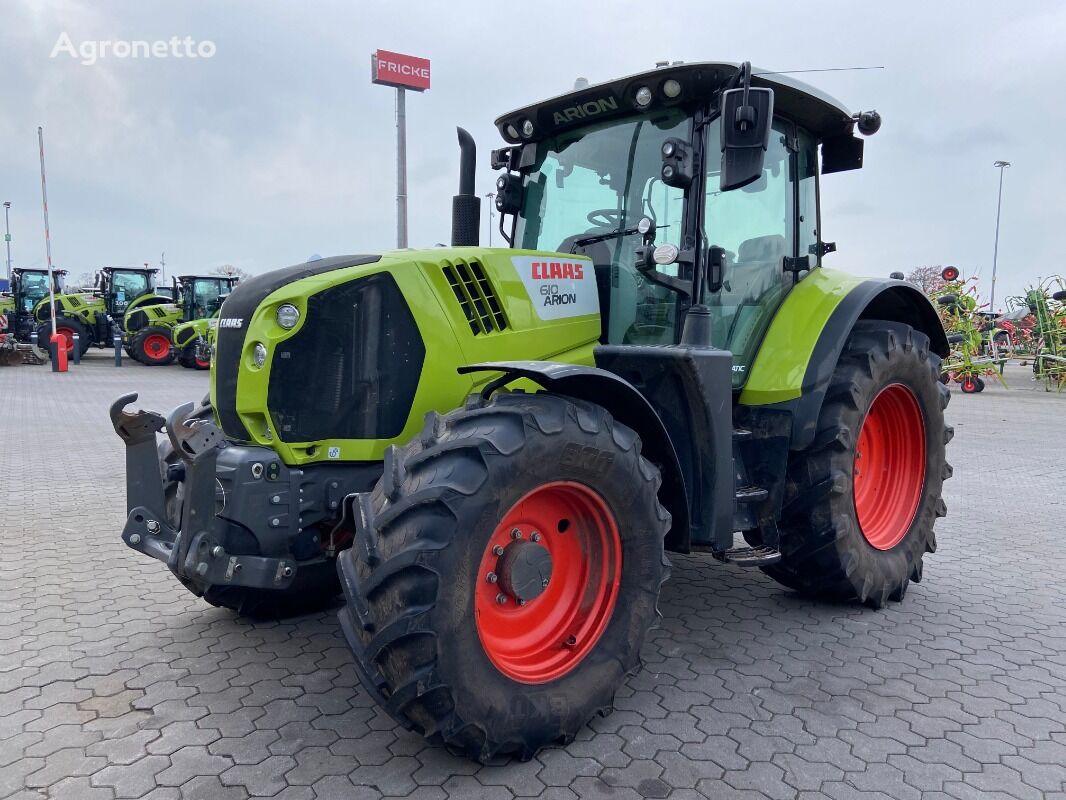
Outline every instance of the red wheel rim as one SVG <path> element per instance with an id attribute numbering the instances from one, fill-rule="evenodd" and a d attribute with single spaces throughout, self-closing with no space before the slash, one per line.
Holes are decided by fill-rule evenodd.
<path id="1" fill-rule="evenodd" d="M 962 389 L 967 392 L 973 392 L 976 388 L 976 383 L 973 377 L 966 377 L 962 380 L 961 385 Z"/>
<path id="2" fill-rule="evenodd" d="M 915 394 L 903 384 L 891 384 L 880 391 L 866 415 L 858 438 L 854 463 L 854 500 L 857 517 L 863 536 L 871 546 L 880 550 L 889 550 L 900 542 L 908 532 L 917 511 L 925 481 L 926 447 L 924 419 Z"/>
<path id="3" fill-rule="evenodd" d="M 59 326 L 56 330 L 57 334 L 63 337 L 65 348 L 68 354 L 72 353 L 74 348 L 74 331 L 69 328 Z"/>
<path id="4" fill-rule="evenodd" d="M 161 334 L 151 334 L 145 338 L 144 345 L 145 354 L 154 359 L 161 359 L 169 355 L 170 349 L 170 342 L 169 338 Z"/>
<path id="5" fill-rule="evenodd" d="M 497 669 L 514 680 L 528 684 L 540 684 L 560 678 L 570 672 L 591 652 L 611 620 L 619 589 L 622 566 L 622 546 L 615 519 L 602 497 L 587 486 L 572 482 L 550 482 L 535 489 L 519 500 L 504 516 L 490 538 L 480 563 L 474 597 L 476 626 L 484 651 Z M 507 591 L 504 559 L 509 549 L 523 542 L 528 549 L 534 541 L 550 555 L 550 580 L 537 596 L 521 604 Z"/>
<path id="6" fill-rule="evenodd" d="M 206 369 L 210 367 L 210 361 L 207 359 L 203 359 L 198 357 L 194 359 L 196 364 L 199 368 Z"/>

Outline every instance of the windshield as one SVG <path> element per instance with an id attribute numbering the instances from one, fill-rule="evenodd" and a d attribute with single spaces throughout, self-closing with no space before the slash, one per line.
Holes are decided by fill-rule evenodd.
<path id="1" fill-rule="evenodd" d="M 149 290 L 148 276 L 142 272 L 125 272 L 115 271 L 112 276 L 111 292 L 117 309 L 123 309 L 128 303 Z"/>
<path id="2" fill-rule="evenodd" d="M 220 297 L 228 290 L 228 280 L 224 278 L 199 278 L 185 284 L 184 301 L 190 310 L 191 319 L 198 319 L 212 316 L 220 304 Z"/>
<path id="3" fill-rule="evenodd" d="M 44 297 L 49 295 L 48 276 L 46 272 L 27 272 L 22 274 L 21 281 L 21 289 L 23 310 L 31 310 L 36 303 Z"/>
<path id="4" fill-rule="evenodd" d="M 635 268 L 634 250 L 642 243 L 638 234 L 618 235 L 599 242 L 577 245 L 576 240 L 633 229 L 641 217 L 650 216 L 657 225 L 656 244 L 670 243 L 680 246 L 683 190 L 665 185 L 659 178 L 662 165 L 660 147 L 666 138 L 690 139 L 690 119 L 680 110 L 670 109 L 563 133 L 538 144 L 534 169 L 525 177 L 523 204 L 517 219 L 515 246 L 527 249 L 582 253 L 593 259 L 597 274 L 606 342 L 645 344 L 673 342 L 677 307 L 677 295 L 645 279 Z"/>

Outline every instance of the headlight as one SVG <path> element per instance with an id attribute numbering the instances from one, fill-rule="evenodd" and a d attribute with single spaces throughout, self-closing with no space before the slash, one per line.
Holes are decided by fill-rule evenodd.
<path id="1" fill-rule="evenodd" d="M 672 99 L 678 97 L 681 93 L 682 88 L 679 82 L 673 79 L 669 79 L 663 83 L 663 92 L 666 97 Z"/>
<path id="2" fill-rule="evenodd" d="M 645 86 L 638 89 L 635 95 L 635 99 L 638 106 L 643 107 L 647 107 L 652 102 L 653 96 L 651 90 L 646 86 Z"/>
<path id="3" fill-rule="evenodd" d="M 264 344 L 260 343 L 256 343 L 253 352 L 253 362 L 256 368 L 260 368 L 264 366 L 267 358 L 267 350 Z"/>
<path id="4" fill-rule="evenodd" d="M 527 119 L 523 121 L 522 129 L 522 133 L 524 137 L 529 138 L 533 136 L 534 132 L 534 126 L 531 120 Z"/>
<path id="5" fill-rule="evenodd" d="M 283 304 L 277 309 L 276 316 L 277 324 L 284 329 L 289 330 L 295 327 L 299 320 L 299 311 L 293 304 Z"/>

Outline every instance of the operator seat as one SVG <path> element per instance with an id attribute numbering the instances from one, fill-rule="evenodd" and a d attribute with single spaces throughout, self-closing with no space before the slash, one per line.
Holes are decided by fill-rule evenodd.
<path id="1" fill-rule="evenodd" d="M 770 295 L 782 290 L 783 259 L 788 253 L 788 242 L 783 235 L 772 234 L 748 239 L 739 245 L 736 262 L 726 264 L 723 274 L 723 284 L 717 299 L 721 313 L 715 315 L 713 342 L 718 346 L 732 346 L 736 343 L 745 343 L 761 317 L 760 310 L 771 301 Z"/>

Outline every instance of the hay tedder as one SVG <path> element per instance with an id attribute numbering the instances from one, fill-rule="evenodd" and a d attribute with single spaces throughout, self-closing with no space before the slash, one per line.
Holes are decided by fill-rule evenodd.
<path id="1" fill-rule="evenodd" d="M 1003 374 L 1005 365 L 1012 355 L 1013 348 L 1009 330 L 998 326 L 996 316 L 982 313 L 978 301 L 976 279 L 962 279 L 958 267 L 948 266 L 941 273 L 943 284 L 933 295 L 939 310 L 951 350 L 941 365 L 941 381 L 946 384 L 956 381 L 964 393 L 979 393 L 985 389 L 985 378 L 994 378 L 1006 386 Z"/>
<path id="2" fill-rule="evenodd" d="M 480 247 L 473 140 L 461 130 L 460 192 L 452 203 L 452 247 L 325 258 L 255 276 L 234 287 L 218 321 L 209 402 L 161 413 L 125 410 L 137 395 L 119 397 L 110 413 L 126 449 L 128 518 L 121 537 L 132 549 L 164 562 L 184 586 L 210 603 L 254 614 L 289 614 L 344 596 L 340 620 L 364 688 L 400 723 L 477 759 L 528 758 L 544 745 L 571 740 L 593 714 L 609 712 L 617 688 L 637 668 L 669 569 L 666 551 L 707 554 L 707 562 L 761 569 L 784 586 L 813 597 L 879 606 L 902 598 L 935 547 L 934 522 L 944 514 L 948 389 L 937 380 L 949 345 L 933 304 L 906 281 L 856 277 L 821 266 L 830 251 L 818 205 L 821 177 L 862 166 L 864 140 L 881 126 L 876 112 L 852 113 L 832 97 L 793 79 L 727 63 L 680 63 L 574 91 L 503 115 L 495 123 L 507 145 L 493 152 L 502 248 Z"/>
<path id="3" fill-rule="evenodd" d="M 1053 386 L 1061 393 L 1066 386 L 1066 281 L 1056 276 L 1041 281 L 1027 290 L 1024 296 L 1011 298 L 1012 305 L 1028 310 L 1034 321 L 1030 332 L 1031 348 L 1030 356 L 1032 360 L 1034 379 L 1043 383 L 1046 391 L 1050 391 Z"/>

